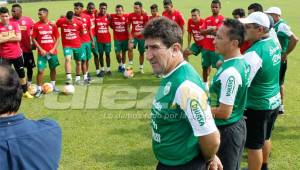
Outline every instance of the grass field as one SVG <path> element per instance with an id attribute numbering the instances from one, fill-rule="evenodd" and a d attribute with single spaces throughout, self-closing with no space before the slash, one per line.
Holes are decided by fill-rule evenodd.
<path id="1" fill-rule="evenodd" d="M 104 170 L 108 169 L 121 170 L 129 170 L 154 169 L 157 163 L 151 149 L 151 135 L 149 119 L 149 108 L 151 100 L 151 95 L 159 81 L 151 72 L 150 65 L 146 61 L 145 68 L 146 74 L 142 75 L 137 73 L 133 79 L 124 79 L 116 70 L 117 66 L 114 53 L 111 53 L 113 76 L 104 78 L 103 82 L 98 80 L 87 89 L 83 87 L 77 88 L 74 96 L 65 96 L 47 95 L 40 99 L 36 99 L 30 100 L 24 99 L 20 111 L 26 114 L 27 117 L 35 119 L 46 117 L 54 119 L 61 125 L 63 133 L 63 144 L 62 157 L 60 165 L 60 169 L 65 170 L 77 169 L 81 170 L 96 169 Z M 289 65 L 286 78 L 286 97 L 285 104 L 286 114 L 278 118 L 273 135 L 273 148 L 270 163 L 271 170 L 300 170 L 300 113 L 299 109 L 300 95 L 299 56 L 300 50 L 299 45 L 289 57 Z M 23 15 L 30 16 L 37 21 L 37 9 L 41 7 L 48 7 L 51 20 L 55 20 L 67 11 L 73 9 L 72 1 L 56 2 L 23 3 Z M 300 36 L 299 22 L 297 7 L 300 3 L 298 0 L 280 1 L 265 0 L 259 2 L 263 4 L 265 9 L 271 6 L 278 6 L 282 9 L 284 18 L 292 28 L 292 30 L 296 35 Z M 196 7 L 200 9 L 202 18 L 210 15 L 210 1 L 182 0 L 174 0 L 175 7 L 181 10 L 185 17 L 188 18 L 190 13 L 190 9 Z M 222 13 L 224 16 L 231 17 L 231 11 L 235 8 L 241 7 L 246 9 L 248 5 L 255 1 L 245 0 L 228 0 L 222 2 Z M 134 1 L 130 0 L 119 1 L 115 0 L 107 0 L 109 13 L 114 12 L 114 6 L 118 3 L 123 4 L 127 13 L 133 10 L 132 5 Z M 58 84 L 63 84 L 65 78 L 63 66 L 63 57 L 61 47 L 59 47 L 59 56 L 61 65 L 58 69 Z M 149 6 L 153 3 L 157 3 L 162 11 L 162 2 L 155 0 L 143 0 L 145 9 L 149 12 Z M 201 57 L 191 57 L 190 61 L 197 70 L 201 73 L 200 65 Z M 113 94 L 122 89 L 129 89 L 129 94 Z M 113 103 L 114 95 L 122 99 Z M 94 74 L 95 68 L 91 63 L 90 72 Z M 136 53 L 135 62 L 136 66 L 135 71 L 138 67 L 138 62 Z M 49 81 L 48 70 L 46 76 L 46 81 Z M 244 157 L 242 166 L 246 166 Z M 97 4 L 101 1 L 94 1 Z M 86 3 L 89 1 L 82 1 Z"/>

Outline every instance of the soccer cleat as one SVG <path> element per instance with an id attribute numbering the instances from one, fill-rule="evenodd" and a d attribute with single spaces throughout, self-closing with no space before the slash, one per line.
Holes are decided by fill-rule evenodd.
<path id="1" fill-rule="evenodd" d="M 122 72 L 122 66 L 119 66 L 118 68 L 118 72 Z"/>
<path id="2" fill-rule="evenodd" d="M 280 105 L 279 109 L 279 113 L 277 114 L 284 114 L 284 105 Z"/>
<path id="3" fill-rule="evenodd" d="M 106 75 L 111 76 L 112 75 L 111 71 L 107 71 L 106 74 Z"/>
<path id="4" fill-rule="evenodd" d="M 81 86 L 85 84 L 80 80 L 76 80 L 75 83 L 75 85 Z"/>
<path id="5" fill-rule="evenodd" d="M 37 98 L 40 98 L 43 94 L 44 93 L 40 90 L 38 90 L 35 94 L 36 99 Z"/>
<path id="6" fill-rule="evenodd" d="M 27 90 L 24 94 L 23 92 L 23 97 L 25 98 L 32 99 L 33 97 Z"/>
<path id="7" fill-rule="evenodd" d="M 144 70 L 142 69 L 140 69 L 140 73 L 143 74 L 144 74 Z"/>
<path id="8" fill-rule="evenodd" d="M 68 84 L 73 84 L 72 79 L 66 79 L 65 84 L 70 85 Z"/>
<path id="9" fill-rule="evenodd" d="M 87 79 L 85 79 L 83 83 L 85 85 L 90 85 L 90 81 Z"/>
<path id="10" fill-rule="evenodd" d="M 101 70 L 98 77 L 103 78 L 105 75 L 105 71 Z"/>
<path id="11" fill-rule="evenodd" d="M 124 73 L 125 71 L 125 67 L 121 67 L 121 73 Z"/>
<path id="12" fill-rule="evenodd" d="M 60 91 L 55 85 L 53 88 L 53 92 L 55 93 L 59 93 Z"/>
<path id="13" fill-rule="evenodd" d="M 92 81 L 90 73 L 87 74 L 88 80 L 90 83 L 91 79 Z"/>

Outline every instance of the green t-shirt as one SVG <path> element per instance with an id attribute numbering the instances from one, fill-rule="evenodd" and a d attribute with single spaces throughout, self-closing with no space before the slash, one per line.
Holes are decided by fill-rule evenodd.
<path id="1" fill-rule="evenodd" d="M 274 26 L 274 28 L 277 34 L 277 36 L 281 45 L 282 50 L 282 54 L 284 54 L 286 51 L 288 47 L 289 41 L 290 38 L 293 33 L 291 32 L 290 27 L 284 22 L 285 21 L 281 19 L 281 20 L 278 21 Z"/>
<path id="2" fill-rule="evenodd" d="M 227 60 L 225 60 L 213 78 L 211 83 L 211 87 L 209 88 L 210 94 L 210 103 L 211 107 L 218 107 L 222 103 L 228 105 L 233 106 L 232 113 L 228 119 L 219 119 L 215 118 L 215 122 L 217 126 L 231 124 L 236 122 L 240 120 L 243 116 L 244 111 L 246 104 L 247 95 L 247 91 L 249 84 L 250 67 L 248 63 L 244 60 L 243 55 L 239 57 L 234 58 Z"/>
<path id="3" fill-rule="evenodd" d="M 250 66 L 250 87 L 248 88 L 248 92 L 247 103 L 246 108 L 257 110 L 272 110 L 276 108 L 280 105 L 281 101 L 280 96 L 279 78 L 279 74 L 281 59 L 281 52 L 279 47 L 272 38 L 266 38 L 256 42 L 248 49 L 244 55 L 244 58 Z"/>
<path id="4" fill-rule="evenodd" d="M 197 73 L 191 65 L 184 61 L 171 72 L 162 79 L 158 90 L 152 105 L 151 113 L 152 129 L 152 144 L 154 153 L 157 159 L 163 164 L 171 166 L 181 165 L 190 161 L 200 153 L 199 137 L 215 132 L 217 130 L 212 116 L 210 107 L 208 104 L 208 97 L 201 79 Z"/>

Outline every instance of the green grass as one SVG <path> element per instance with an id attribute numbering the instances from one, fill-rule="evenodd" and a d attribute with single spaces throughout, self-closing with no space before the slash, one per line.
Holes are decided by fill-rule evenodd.
<path id="1" fill-rule="evenodd" d="M 77 88 L 75 96 L 58 96 L 59 103 L 55 103 L 57 96 L 49 95 L 42 97 L 44 98 L 30 100 L 24 99 L 20 111 L 26 113 L 27 117 L 35 119 L 46 117 L 54 119 L 61 125 L 63 132 L 63 144 L 62 157 L 60 165 L 60 169 L 68 170 L 75 169 L 119 169 L 129 170 L 138 169 L 154 169 L 157 163 L 151 149 L 151 138 L 149 118 L 149 109 L 136 109 L 134 97 L 138 100 L 138 105 L 143 104 L 147 101 L 146 98 L 149 94 L 140 89 L 143 86 L 155 86 L 160 81 L 151 74 L 151 69 L 147 61 L 145 67 L 146 74 L 142 75 L 138 74 L 132 79 L 125 79 L 115 71 L 117 66 L 114 53 L 111 53 L 113 76 L 90 86 L 88 95 L 86 100 L 86 90 Z M 278 118 L 273 135 L 273 148 L 270 163 L 271 170 L 281 170 L 285 169 L 294 170 L 300 169 L 300 126 L 299 96 L 300 96 L 299 57 L 300 50 L 298 46 L 293 53 L 289 56 L 289 65 L 286 78 L 286 94 L 285 98 L 286 114 Z M 51 20 L 55 20 L 68 10 L 73 10 L 72 1 L 66 1 L 62 2 L 51 2 L 29 3 L 23 4 L 23 11 L 24 15 L 33 17 L 37 21 L 37 9 L 41 7 L 47 7 L 50 12 L 50 16 Z M 297 8 L 300 4 L 298 0 L 280 1 L 264 0 L 266 1 L 260 1 L 266 9 L 270 6 L 279 6 L 283 12 L 283 16 L 290 26 L 295 34 L 300 36 L 299 21 L 297 13 Z M 186 18 L 188 18 L 190 10 L 195 7 L 199 8 L 203 17 L 210 15 L 210 1 L 183 0 L 174 0 L 175 7 L 181 10 Z M 241 7 L 246 9 L 248 5 L 255 1 L 245 0 L 241 1 L 238 0 L 222 1 L 222 14 L 231 18 L 231 11 L 235 8 Z M 111 103 L 111 94 L 115 91 L 110 87 L 117 84 L 119 85 L 113 89 L 120 89 L 121 85 L 126 86 L 130 86 L 131 92 L 129 95 L 120 95 L 129 97 L 124 105 L 124 100 Z M 65 79 L 63 65 L 63 58 L 61 46 L 59 48 L 59 56 L 61 64 L 58 68 L 58 84 L 62 84 Z M 157 1 L 143 0 L 146 10 L 149 11 L 149 6 L 153 3 L 159 4 L 159 11 L 163 10 L 161 1 Z M 200 66 L 201 61 L 200 57 L 191 57 L 191 62 L 197 70 L 201 73 Z M 133 0 L 128 0 L 120 2 L 124 5 L 126 12 L 132 12 L 132 8 Z M 112 13 L 118 0 L 108 0 L 108 12 Z M 45 81 L 49 81 L 49 74 L 47 69 Z M 100 102 L 98 101 L 101 91 L 104 96 Z M 138 62 L 136 52 L 135 55 L 135 60 L 136 67 Z M 94 73 L 94 67 L 92 63 L 90 72 Z M 108 109 L 120 107 L 129 109 Z M 247 165 L 243 159 L 243 166 Z M 83 104 L 88 102 L 88 106 Z M 129 116 L 137 116 L 133 118 Z"/>

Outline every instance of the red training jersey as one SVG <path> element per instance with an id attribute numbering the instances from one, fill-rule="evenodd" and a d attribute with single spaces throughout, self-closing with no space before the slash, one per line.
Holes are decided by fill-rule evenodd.
<path id="1" fill-rule="evenodd" d="M 9 42 L 1 43 L 0 46 L 0 57 L 7 59 L 14 59 L 18 58 L 22 55 L 22 51 L 20 47 L 20 45 L 18 41 L 7 41 Z M 16 36 L 17 33 L 20 33 L 19 24 L 16 22 L 9 22 L 9 24 L 5 25 L 4 26 L 1 22 L 0 25 L 0 36 L 3 37 L 9 37 Z"/>
<path id="2" fill-rule="evenodd" d="M 82 13 L 80 16 L 74 16 L 81 22 L 83 30 L 83 31 L 81 35 L 80 34 L 81 40 L 81 42 L 84 43 L 91 42 L 90 32 L 91 24 L 91 20 L 89 16 L 85 14 Z"/>
<path id="3" fill-rule="evenodd" d="M 90 17 L 90 21 L 91 27 L 92 35 L 95 36 L 95 18 L 97 14 L 97 10 L 93 10 L 95 11 L 92 13 L 90 13 L 86 10 L 85 10 L 82 12 Z"/>
<path id="4" fill-rule="evenodd" d="M 81 46 L 81 39 L 80 34 L 82 33 L 83 29 L 81 22 L 79 21 L 75 18 L 72 19 L 72 22 L 69 21 L 64 17 L 57 20 L 56 24 L 58 28 L 61 28 L 61 30 L 62 44 L 63 48 L 69 47 L 70 48 L 80 48 Z"/>
<path id="5" fill-rule="evenodd" d="M 22 16 L 20 19 L 10 18 L 10 21 L 15 22 L 17 22 L 19 24 L 21 33 L 21 37 L 20 46 L 23 52 L 31 52 L 31 41 L 30 39 L 31 33 L 34 23 L 33 19 L 30 18 L 25 16 Z"/>
<path id="6" fill-rule="evenodd" d="M 187 31 L 192 35 L 195 42 L 198 46 L 203 47 L 204 43 L 204 39 L 205 37 L 200 33 L 202 25 L 203 25 L 204 21 L 203 19 L 199 19 L 199 21 L 198 22 L 194 22 L 191 17 L 188 21 L 188 29 Z"/>
<path id="7" fill-rule="evenodd" d="M 221 27 L 223 23 L 224 17 L 221 15 L 216 16 L 218 17 L 211 16 L 207 17 L 204 22 L 202 29 L 217 28 Z M 203 48 L 207 50 L 214 51 L 215 51 L 215 47 L 213 43 L 214 39 L 215 39 L 215 35 L 213 35 L 207 34 L 205 37 L 205 42 Z"/>
<path id="8" fill-rule="evenodd" d="M 182 31 L 184 30 L 184 26 L 185 22 L 184 18 L 180 11 L 173 9 L 175 10 L 171 13 L 167 12 L 169 11 L 165 11 L 162 13 L 162 17 L 163 16 L 171 20 L 172 20 L 178 24 L 182 30 Z"/>
<path id="9" fill-rule="evenodd" d="M 132 38 L 142 39 L 144 38 L 142 34 L 141 33 L 141 32 L 144 28 L 146 24 L 148 21 L 148 15 L 145 13 L 140 14 L 134 13 L 130 13 L 128 17 L 128 21 L 129 25 L 133 26 L 132 27 L 131 31 L 131 35 L 130 36 L 134 37 Z"/>
<path id="10" fill-rule="evenodd" d="M 95 33 L 97 40 L 98 43 L 110 43 L 111 41 L 111 36 L 109 31 L 110 21 L 110 17 L 107 15 L 102 16 L 98 15 L 95 19 Z"/>
<path id="11" fill-rule="evenodd" d="M 60 34 L 59 34 L 57 26 L 49 21 L 48 23 L 44 23 L 40 21 L 39 21 L 33 25 L 32 38 L 36 40 L 43 50 L 47 51 L 48 52 L 53 48 L 57 39 L 59 38 Z M 38 55 L 41 55 L 40 51 L 38 49 Z M 57 54 L 57 48 L 54 53 L 52 54 Z"/>
<path id="12" fill-rule="evenodd" d="M 127 40 L 129 39 L 128 30 L 128 15 L 126 14 L 122 14 L 124 15 L 119 16 L 116 14 L 111 14 L 111 27 L 113 30 L 114 40 L 120 41 Z"/>

